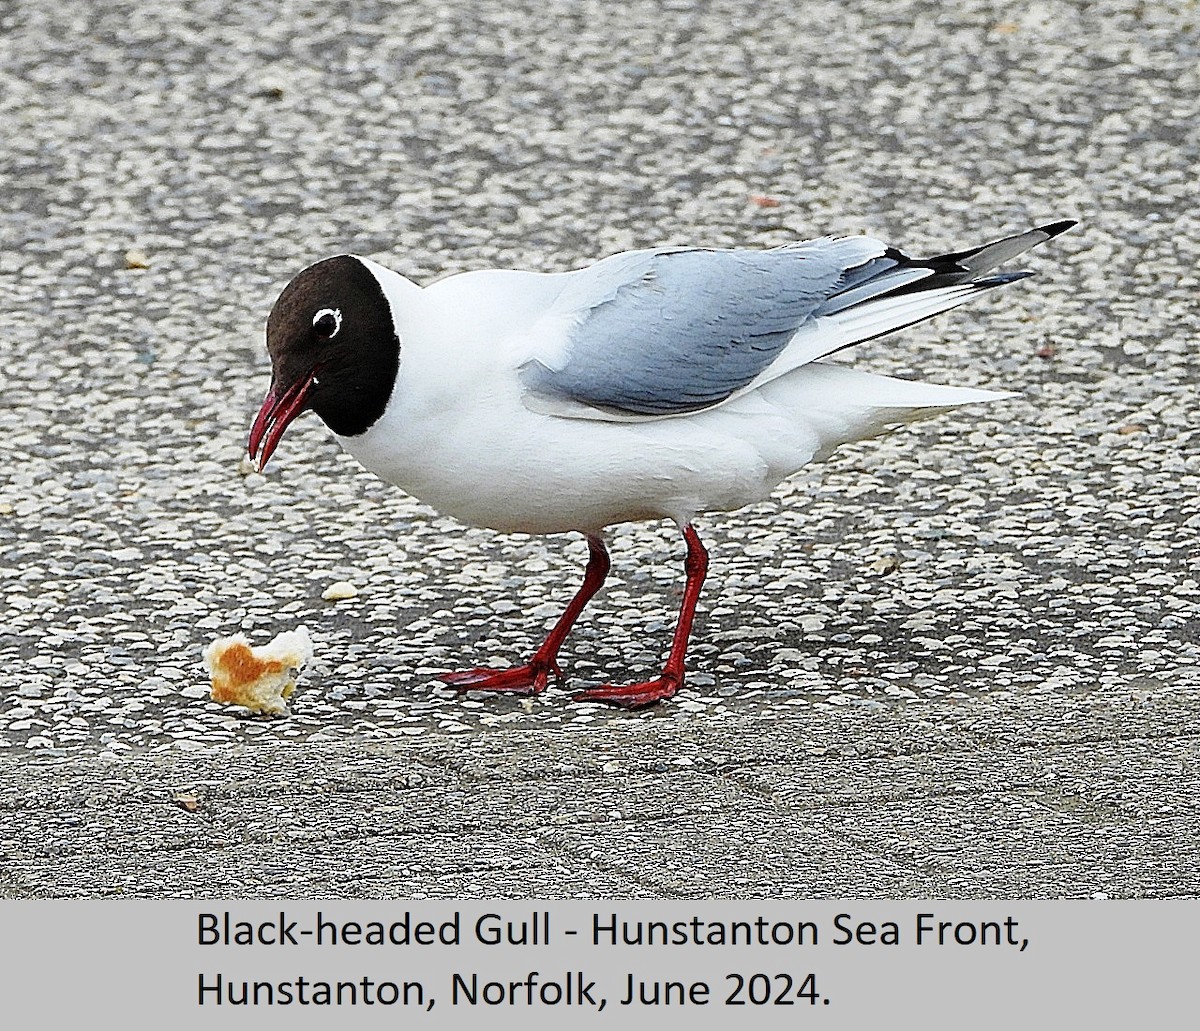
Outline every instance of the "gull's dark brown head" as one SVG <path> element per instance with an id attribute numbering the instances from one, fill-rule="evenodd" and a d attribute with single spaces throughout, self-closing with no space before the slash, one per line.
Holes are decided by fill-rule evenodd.
<path id="1" fill-rule="evenodd" d="M 303 270 L 285 287 L 268 317 L 265 342 L 273 365 L 271 386 L 250 431 L 248 453 L 261 471 L 266 465 L 289 424 L 304 411 L 312 409 L 336 435 L 355 436 L 366 431 L 382 415 L 391 394 L 398 370 L 400 345 L 388 300 L 374 272 L 360 259 L 350 255 L 338 255 L 321 261 Z"/>

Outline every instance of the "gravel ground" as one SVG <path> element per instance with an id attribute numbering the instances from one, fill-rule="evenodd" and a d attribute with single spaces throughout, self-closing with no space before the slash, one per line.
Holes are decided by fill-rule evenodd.
<path id="1" fill-rule="evenodd" d="M 1193 4 L 918 2 L 365 3 L 331 17 L 323 3 L 22 3 L 0 9 L 0 279 L 8 302 L 0 314 L 0 853 L 21 876 L 0 885 L 6 894 L 70 893 L 36 873 L 48 847 L 27 833 L 30 799 L 61 815 L 54 784 L 124 775 L 169 799 L 177 786 L 282 762 L 309 769 L 349 755 L 437 770 L 447 754 L 490 756 L 500 782 L 536 760 L 543 747 L 621 748 L 624 740 L 700 741 L 732 758 L 766 727 L 784 728 L 801 749 L 817 726 L 852 749 L 870 714 L 935 729 L 957 712 L 1012 712 L 1065 748 L 1070 722 L 1095 699 L 1169 707 L 1178 727 L 1106 729 L 1105 776 L 1119 776 L 1125 752 L 1180 754 L 1177 784 L 1195 790 L 1200 679 L 1200 438 L 1197 396 L 1200 13 Z M 586 552 L 581 539 L 504 537 L 459 526 L 359 470 L 310 415 L 293 427 L 265 477 L 242 462 L 246 430 L 269 381 L 261 328 L 275 295 L 299 267 L 339 250 L 368 254 L 420 281 L 481 266 L 569 269 L 617 249 L 657 244 L 770 245 L 826 233 L 870 231 L 915 252 L 955 248 L 1067 216 L 1083 225 L 1029 256 L 1038 277 L 925 325 L 857 349 L 856 363 L 887 374 L 1019 390 L 1021 397 L 852 446 L 786 484 L 772 502 L 700 522 L 713 559 L 684 692 L 650 713 L 618 713 L 551 689 L 536 700 L 457 696 L 432 678 L 439 670 L 524 659 L 577 584 Z M 682 582 L 682 551 L 673 527 L 628 526 L 613 533 L 614 574 L 564 651 L 573 687 L 652 673 L 665 650 Z M 284 720 L 244 716 L 209 702 L 199 654 L 212 637 L 243 630 L 259 640 L 303 623 L 319 652 Z M 867 883 L 833 877 L 816 849 L 819 891 L 1088 892 L 1085 880 Z M 1114 894 L 1200 894 L 1194 863 L 1166 877 L 1109 884 Z M 676 883 L 596 878 L 583 886 L 552 879 L 540 892 L 685 892 Z M 1169 824 L 1176 859 L 1200 853 L 1196 808 Z M 521 893 L 508 880 L 466 876 L 426 891 Z M 745 813 L 736 791 L 699 822 L 708 837 Z M 641 791 L 671 801 L 679 780 L 650 770 Z M 1121 823 L 1130 842 L 1148 841 L 1151 805 Z M 322 601 L 322 591 L 344 579 L 359 589 L 352 600 Z M 291 885 L 295 891 L 349 890 L 334 877 Z M 848 834 L 830 825 L 820 840 L 835 856 Z M 458 823 L 441 833 L 472 855 Z M 1000 833 L 985 805 L 972 826 Z M 944 825 L 933 802 L 912 818 Z M 487 808 L 500 795 L 441 804 Z M 635 790 L 613 770 L 605 791 Z M 790 762 L 782 744 L 762 772 Z"/>

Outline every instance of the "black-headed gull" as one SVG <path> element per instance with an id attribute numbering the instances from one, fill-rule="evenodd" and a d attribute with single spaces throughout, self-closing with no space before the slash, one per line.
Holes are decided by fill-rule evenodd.
<path id="1" fill-rule="evenodd" d="M 333 256 L 304 269 L 285 288 L 268 317 L 266 337 L 274 375 L 249 437 L 249 456 L 265 467 L 288 425 L 311 408 L 362 466 L 435 508 L 470 525 L 535 534 L 580 531 L 591 549 L 582 586 L 529 662 L 509 669 L 475 668 L 441 678 L 459 689 L 538 693 L 545 687 L 571 626 L 606 578 L 610 563 L 602 531 L 613 523 L 673 519 L 686 539 L 686 585 L 673 641 L 661 677 L 645 682 L 587 689 L 576 697 L 636 708 L 672 696 L 684 680 L 684 656 L 709 559 L 691 522 L 699 512 L 732 510 L 765 499 L 783 479 L 842 444 L 962 405 L 1004 398 L 1011 394 L 896 380 L 821 360 L 847 347 L 923 320 L 1031 273 L 990 274 L 994 268 L 1076 224 L 1063 220 L 976 248 L 919 260 L 870 237 L 823 238 L 768 250 L 652 249 L 624 252 L 572 272 L 476 271 L 450 276 L 423 288 L 371 260 L 350 255 Z"/>

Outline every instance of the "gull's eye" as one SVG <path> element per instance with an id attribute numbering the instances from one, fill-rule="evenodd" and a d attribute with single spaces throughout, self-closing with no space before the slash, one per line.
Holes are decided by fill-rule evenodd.
<path id="1" fill-rule="evenodd" d="M 318 336 L 324 339 L 329 339 L 335 336 L 341 328 L 342 316 L 339 309 L 322 309 L 316 313 L 313 319 L 313 327 Z"/>

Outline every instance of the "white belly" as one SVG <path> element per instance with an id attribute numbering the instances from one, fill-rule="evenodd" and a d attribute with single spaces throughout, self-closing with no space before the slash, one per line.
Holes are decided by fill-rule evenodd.
<path id="1" fill-rule="evenodd" d="M 380 422 L 359 437 L 337 439 L 366 468 L 443 513 L 472 525 L 513 532 L 550 533 L 577 530 L 591 533 L 616 522 L 668 518 L 684 524 L 701 511 L 732 510 L 764 499 L 781 480 L 845 442 L 875 435 L 888 427 L 998 395 L 884 378 L 841 366 L 813 363 L 720 407 L 688 416 L 629 423 L 564 418 L 532 412 L 522 404 L 516 379 L 494 380 L 487 389 L 436 404 L 393 404 Z"/>

